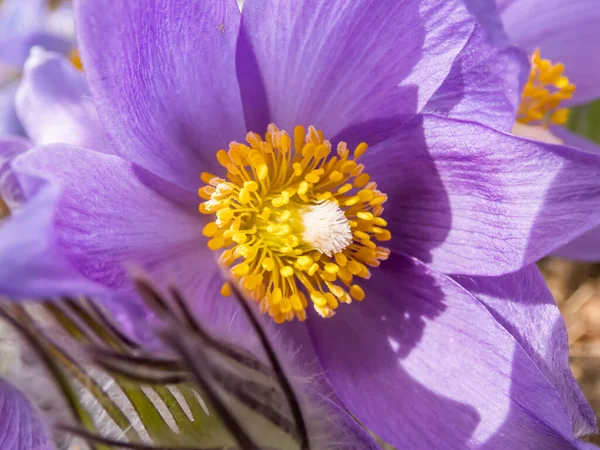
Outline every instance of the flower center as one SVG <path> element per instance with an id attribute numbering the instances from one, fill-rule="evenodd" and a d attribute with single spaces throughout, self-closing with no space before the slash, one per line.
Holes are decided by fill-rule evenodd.
<path id="1" fill-rule="evenodd" d="M 560 63 L 554 64 L 549 60 L 541 59 L 539 50 L 535 50 L 531 58 L 532 65 L 529 77 L 522 94 L 521 102 L 517 116 L 517 121 L 524 124 L 537 125 L 547 127 L 551 124 L 561 125 L 567 122 L 569 109 L 560 107 L 561 102 L 571 98 L 575 90 L 575 85 L 571 84 L 567 77 L 563 75 L 564 65 Z"/>
<path id="2" fill-rule="evenodd" d="M 233 280 L 254 300 L 258 302 L 262 313 L 267 313 L 278 323 L 294 319 L 305 320 L 309 297 L 317 312 L 323 317 L 332 317 L 340 302 L 351 303 L 353 299 L 360 301 L 365 297 L 363 289 L 354 282 L 355 277 L 367 279 L 371 276 L 368 267 L 378 267 L 389 255 L 389 250 L 374 243 L 391 239 L 386 222 L 381 216 L 387 196 L 381 192 L 357 160 L 368 149 L 365 143 L 358 144 L 352 155 L 343 141 L 337 145 L 337 155 L 331 156 L 331 144 L 312 125 L 307 131 L 300 125 L 294 129 L 293 143 L 289 135 L 271 123 L 263 141 L 260 135 L 251 132 L 245 137 L 249 145 L 231 142 L 228 151 L 220 150 L 216 154 L 219 162 L 227 171 L 226 179 L 207 173 L 202 173 L 202 180 L 206 185 L 199 189 L 199 196 L 205 200 L 199 207 L 201 213 L 216 216 L 216 220 L 208 223 L 203 230 L 211 250 L 221 251 L 220 263 L 230 268 Z M 224 296 L 231 293 L 230 286 L 226 283 L 221 291 Z"/>

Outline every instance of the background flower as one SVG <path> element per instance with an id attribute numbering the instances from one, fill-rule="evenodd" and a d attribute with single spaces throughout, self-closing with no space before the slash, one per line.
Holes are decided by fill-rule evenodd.
<path id="1" fill-rule="evenodd" d="M 31 48 L 37 46 L 63 53 L 68 54 L 73 50 L 74 42 L 73 22 L 70 2 L 60 2 L 45 0 L 4 0 L 0 5 L 0 137 L 6 135 L 23 135 L 23 130 L 15 112 L 14 99 L 22 73 L 23 66 Z"/>

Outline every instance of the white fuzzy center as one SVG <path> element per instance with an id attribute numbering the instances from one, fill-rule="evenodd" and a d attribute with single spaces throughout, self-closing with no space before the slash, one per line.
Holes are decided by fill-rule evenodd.
<path id="1" fill-rule="evenodd" d="M 352 233 L 347 219 L 344 213 L 337 204 L 331 201 L 325 201 L 318 204 L 309 206 L 302 214 L 302 218 L 304 229 L 303 236 L 303 240 L 313 246 L 313 248 L 330 257 L 346 248 L 352 241 Z"/>

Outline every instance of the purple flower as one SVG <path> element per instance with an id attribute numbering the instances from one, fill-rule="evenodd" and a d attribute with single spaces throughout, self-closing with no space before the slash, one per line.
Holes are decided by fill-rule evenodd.
<path id="1" fill-rule="evenodd" d="M 4 0 L 0 5 L 0 136 L 9 135 L 23 135 L 23 130 L 15 111 L 14 100 L 15 94 L 18 88 L 23 66 L 31 48 L 38 46 L 51 50 L 67 54 L 73 49 L 73 27 L 71 6 L 64 4 L 59 4 L 55 7 L 50 6 L 48 0 Z"/>
<path id="2" fill-rule="evenodd" d="M 505 30 L 513 42 L 529 54 L 538 48 L 542 57 L 564 65 L 564 73 L 575 88 L 572 98 L 565 101 L 564 105 L 582 104 L 600 97 L 600 88 L 597 77 L 600 66 L 600 56 L 596 50 L 594 43 L 600 41 L 600 29 L 597 25 L 600 13 L 597 2 L 590 0 L 581 0 L 574 2 L 527 0 L 496 0 Z M 554 253 L 572 259 L 594 261 L 600 260 L 600 228 L 596 228 L 571 242 Z M 553 125 L 551 131 L 558 141 L 586 151 L 599 153 L 600 149 L 595 143 L 574 134 L 565 128 Z M 547 132 L 540 130 L 525 131 L 533 138 L 543 139 Z"/>
<path id="3" fill-rule="evenodd" d="M 600 31 L 596 25 L 600 17 L 600 10 L 595 0 L 579 0 L 571 2 L 564 2 L 560 0 L 496 0 L 501 19 L 507 34 L 515 44 L 531 55 L 535 49 L 540 49 L 542 57 L 564 65 L 566 74 L 576 88 L 571 104 L 583 104 L 600 97 L 600 87 L 596 76 L 600 70 L 600 57 L 594 44 L 600 39 Z"/>
<path id="4" fill-rule="evenodd" d="M 60 144 L 40 146 L 16 158 L 11 165 L 16 176 L 47 175 L 64 189 L 53 220 L 59 245 L 82 275 L 105 288 L 115 301 L 129 301 L 132 291 L 123 264 L 140 264 L 158 280 L 176 279 L 205 321 L 217 326 L 245 327 L 233 301 L 223 297 L 219 253 L 209 249 L 203 231 L 214 239 L 224 225 L 234 227 L 211 247 L 257 244 L 233 233 L 255 229 L 263 241 L 276 239 L 278 257 L 289 252 L 281 238 L 284 234 L 298 266 L 255 260 L 253 250 L 245 250 L 249 267 L 236 268 L 239 282 L 256 295 L 263 285 L 270 298 L 257 298 L 277 319 L 309 316 L 307 321 L 268 325 L 299 348 L 299 357 L 323 369 L 323 390 L 331 382 L 332 394 L 371 430 L 399 448 L 586 448 L 576 437 L 595 431 L 595 418 L 569 371 L 565 326 L 538 272 L 531 263 L 598 224 L 600 210 L 599 157 L 569 148 L 525 140 L 500 131 L 512 126 L 523 64 L 521 54 L 478 25 L 473 15 L 458 1 L 309 0 L 303 1 L 247 0 L 241 15 L 234 1 L 135 1 L 80 0 L 77 10 L 82 53 L 92 94 L 111 143 L 90 149 Z M 342 206 L 306 218 L 286 203 L 281 183 L 297 169 L 322 202 L 330 201 L 325 189 L 314 189 L 326 172 L 304 173 L 301 160 L 283 162 L 288 147 L 307 144 L 292 132 L 300 125 L 315 125 L 335 145 L 342 140 L 362 154 L 365 141 L 371 146 L 355 162 L 342 144 L 339 156 L 350 162 L 329 179 Z M 203 196 L 238 194 L 229 204 L 252 204 L 257 195 L 270 202 L 279 221 L 268 229 L 269 213 L 236 225 L 236 213 L 221 213 L 220 224 L 198 212 L 197 189 L 212 180 L 214 189 L 204 189 Z M 350 286 L 338 282 L 338 300 L 365 299 L 341 307 L 327 295 L 307 299 L 279 300 L 272 287 L 312 285 L 318 272 L 320 288 L 345 276 Z M 271 122 L 290 132 L 291 139 L 271 128 L 268 144 L 249 133 L 247 148 L 233 143 L 230 154 L 216 152 L 233 141 L 243 142 L 248 130 L 263 134 Z M 306 155 L 330 150 L 319 134 L 309 128 Z M 326 223 L 311 239 L 295 229 L 294 220 Z M 276 199 L 258 190 L 266 175 L 280 188 Z M 242 180 L 236 158 L 249 158 L 254 178 Z M 31 120 L 30 133 L 43 134 L 48 122 Z M 286 194 L 298 203 L 306 193 L 299 184 Z M 351 270 L 347 262 L 327 255 L 330 250 L 360 263 Z M 361 169 L 377 182 L 377 187 L 357 181 Z M 377 218 L 382 220 L 349 237 L 347 232 Z M 349 174 L 353 194 L 337 190 Z M 313 302 L 323 315 L 338 314 L 325 320 L 312 311 Z M 262 279 L 250 278 L 259 267 L 266 268 Z M 228 171 L 234 186 L 221 185 Z M 370 250 L 377 234 L 387 237 Z M 313 245 L 299 256 L 294 249 Z M 385 212 L 375 205 L 386 198 Z M 356 194 L 361 185 L 371 194 Z"/>

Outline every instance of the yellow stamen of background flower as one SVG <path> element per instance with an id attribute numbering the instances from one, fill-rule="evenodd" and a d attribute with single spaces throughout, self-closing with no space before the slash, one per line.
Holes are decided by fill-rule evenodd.
<path id="1" fill-rule="evenodd" d="M 563 75 L 564 65 L 560 63 L 554 64 L 549 60 L 541 59 L 539 50 L 535 49 L 531 61 L 532 65 L 529 77 L 522 94 L 521 102 L 517 116 L 517 121 L 524 124 L 548 126 L 552 124 L 562 125 L 567 122 L 569 110 L 558 106 L 565 100 L 570 99 L 575 91 L 575 85 L 571 84 L 567 77 Z"/>
<path id="2" fill-rule="evenodd" d="M 82 61 L 81 60 L 80 55 L 76 47 L 74 48 L 73 48 L 69 54 L 68 59 L 77 70 L 82 71 L 83 69 Z"/>
<path id="3" fill-rule="evenodd" d="M 231 142 L 228 151 L 218 150 L 216 158 L 227 171 L 226 180 L 204 172 L 201 177 L 206 185 L 199 189 L 199 196 L 205 200 L 199 207 L 201 213 L 215 216 L 216 220 L 208 223 L 203 230 L 210 249 L 221 252 L 220 263 L 230 269 L 232 278 L 260 307 L 262 313 L 267 313 L 278 323 L 295 319 L 305 320 L 309 299 L 317 312 L 324 318 L 333 316 L 338 304 L 364 300 L 365 294 L 354 278 L 368 279 L 371 275 L 368 267 L 378 267 L 389 255 L 389 250 L 376 243 L 392 239 L 387 224 L 381 216 L 387 196 L 381 192 L 357 160 L 368 148 L 363 142 L 351 153 L 344 142 L 338 143 L 336 155 L 332 155 L 331 143 L 323 138 L 322 132 L 311 126 L 307 131 L 301 126 L 295 127 L 293 136 L 271 124 L 264 139 L 251 131 L 246 136 L 247 144 Z M 226 284 L 221 291 L 224 296 L 231 293 L 231 288 Z"/>

